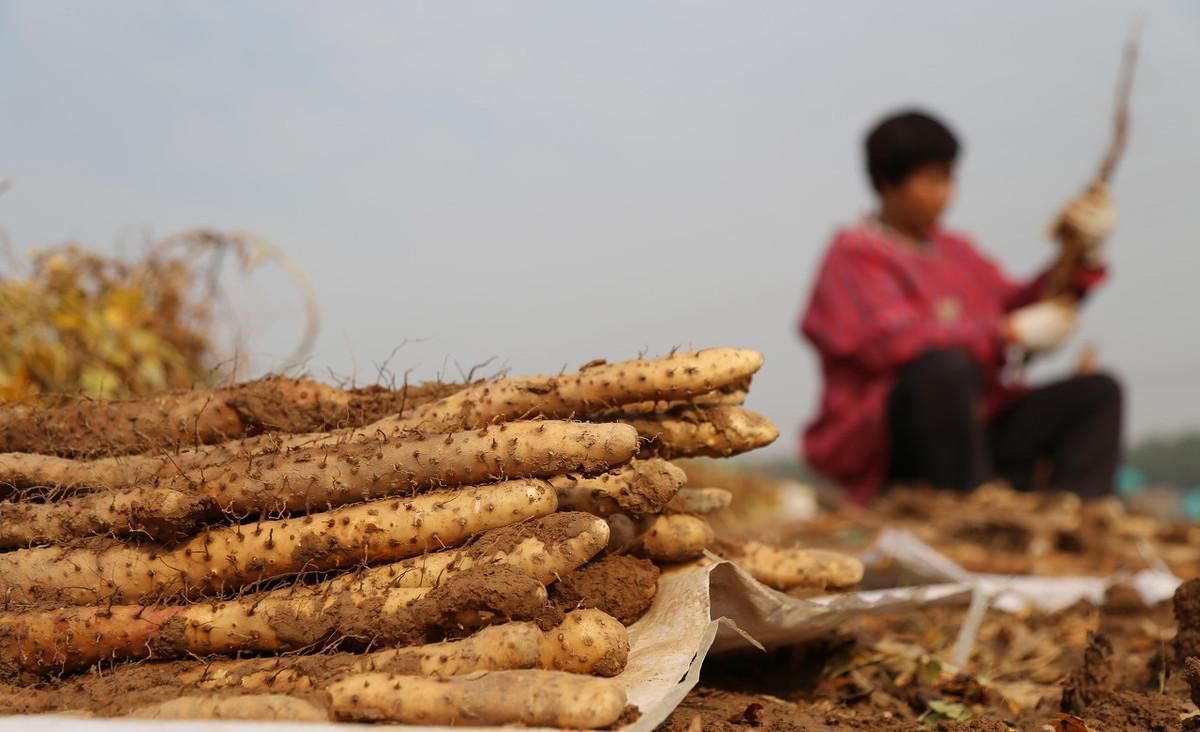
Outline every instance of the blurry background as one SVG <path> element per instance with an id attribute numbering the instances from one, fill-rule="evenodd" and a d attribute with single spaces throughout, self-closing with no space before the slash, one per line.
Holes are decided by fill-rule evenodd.
<path id="1" fill-rule="evenodd" d="M 749 404 L 784 430 L 773 454 L 787 459 L 819 393 L 815 359 L 796 337 L 795 319 L 829 234 L 871 204 L 859 154 L 860 135 L 875 118 L 898 105 L 919 104 L 947 117 L 966 141 L 959 200 L 950 217 L 1013 272 L 1031 274 L 1052 255 L 1043 231 L 1054 211 L 1092 175 L 1107 142 L 1121 44 L 1140 3 L 1087 0 L 1053 3 L 859 2 L 323 3 L 29 2 L 0 2 L 0 177 L 12 185 L 0 198 L 0 221 L 16 251 L 72 240 L 102 252 L 137 252 L 161 236 L 199 224 L 259 232 L 283 248 L 314 281 L 324 323 L 308 366 L 373 383 L 384 360 L 419 381 L 495 358 L 489 369 L 554 372 L 598 357 L 621 358 L 683 346 L 728 345 L 761 349 L 768 357 Z M 1113 242 L 1114 278 L 1089 306 L 1083 335 L 1041 375 L 1069 368 L 1069 358 L 1087 340 L 1130 387 L 1130 435 L 1139 439 L 1200 426 L 1200 348 L 1196 333 L 1196 176 L 1200 169 L 1200 2 L 1163 0 L 1151 6 L 1135 85 L 1132 141 L 1114 186 L 1122 223 Z M 280 270 L 263 270 L 236 306 L 236 324 L 254 373 L 281 367 L 304 329 L 300 297 Z"/>

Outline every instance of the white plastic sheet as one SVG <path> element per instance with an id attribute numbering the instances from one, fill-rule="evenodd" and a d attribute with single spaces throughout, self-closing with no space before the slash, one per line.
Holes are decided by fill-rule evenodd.
<path id="1" fill-rule="evenodd" d="M 959 582 L 975 587 L 989 598 L 992 607 L 1009 612 L 1017 612 L 1031 607 L 1040 612 L 1053 612 L 1085 599 L 1097 604 L 1101 603 L 1108 588 L 1115 583 L 1128 582 L 1150 606 L 1171 598 L 1181 580 L 1164 567 L 1143 570 L 1133 573 L 1120 573 L 1111 577 L 1066 576 L 1048 577 L 970 573 L 907 531 L 886 528 L 879 535 L 874 545 L 863 558 L 868 567 L 883 557 L 891 558 L 894 569 L 905 575 L 908 582 L 927 583 Z M 887 577 L 868 576 L 867 584 L 895 584 L 894 573 Z"/>

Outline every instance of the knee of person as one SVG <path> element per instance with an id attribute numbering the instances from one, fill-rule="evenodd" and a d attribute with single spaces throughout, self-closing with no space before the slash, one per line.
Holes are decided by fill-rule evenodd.
<path id="1" fill-rule="evenodd" d="M 934 349 L 925 352 L 905 368 L 905 376 L 911 379 L 916 379 L 942 390 L 955 387 L 974 388 L 977 384 L 979 377 L 979 368 L 966 352 L 955 349 Z"/>

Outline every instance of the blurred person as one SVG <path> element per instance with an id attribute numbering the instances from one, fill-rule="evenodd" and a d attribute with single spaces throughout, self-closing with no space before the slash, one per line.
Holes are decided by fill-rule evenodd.
<path id="1" fill-rule="evenodd" d="M 942 227 L 939 222 L 955 192 L 954 167 L 961 145 L 944 123 L 920 111 L 905 111 L 878 122 L 865 139 L 866 168 L 879 201 L 876 212 L 837 232 L 826 252 L 799 329 L 818 351 L 824 382 L 820 411 L 802 435 L 807 462 L 840 484 L 856 502 L 866 503 L 886 484 L 917 484 L 966 491 L 1000 478 L 1023 490 L 1049 486 L 1091 497 L 1111 493 L 1119 458 L 1123 404 L 1119 383 L 1105 373 L 1083 374 L 1033 389 L 1005 375 L 1010 365 L 1057 348 L 1072 334 L 1078 321 L 1075 303 L 1041 298 L 1048 271 L 1029 281 L 1013 280 L 979 250 L 968 236 Z M 1094 187 L 1064 208 L 1057 225 L 1071 229 L 1085 247 L 1082 265 L 1071 276 L 1077 303 L 1106 276 L 1104 242 L 1115 224 L 1115 209 L 1104 187 Z"/>

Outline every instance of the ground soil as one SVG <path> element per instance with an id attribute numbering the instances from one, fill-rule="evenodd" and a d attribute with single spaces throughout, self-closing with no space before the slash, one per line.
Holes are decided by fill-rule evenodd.
<path id="1" fill-rule="evenodd" d="M 1119 589 L 1100 608 L 1084 602 L 1053 614 L 1017 616 L 989 610 L 970 660 L 962 670 L 947 661 L 965 613 L 963 608 L 936 608 L 927 611 L 865 618 L 836 636 L 799 647 L 729 654 L 707 658 L 700 683 L 662 727 L 662 732 L 727 731 L 755 728 L 774 730 L 1044 730 L 1065 732 L 1185 729 L 1185 716 L 1196 712 L 1186 674 L 1162 666 L 1163 653 L 1170 653 L 1175 629 L 1171 602 L 1149 609 Z M 1200 662 L 1192 672 L 1200 686 Z"/>
<path id="2" fill-rule="evenodd" d="M 735 494 L 732 509 L 711 517 L 718 534 L 732 538 L 753 538 L 770 544 L 828 548 L 857 553 L 869 547 L 883 528 L 908 530 L 968 570 L 985 573 L 1055 576 L 1071 575 L 1102 576 L 1165 565 L 1179 577 L 1200 576 L 1200 526 L 1181 522 L 1166 522 L 1127 512 L 1115 499 L 1085 503 L 1067 494 L 1031 494 L 993 487 L 966 495 L 917 489 L 893 489 L 868 510 L 846 505 L 804 521 L 773 522 L 743 504 L 768 505 L 770 497 L 745 490 L 748 479 L 722 481 L 703 471 L 707 485 L 729 488 Z"/>

